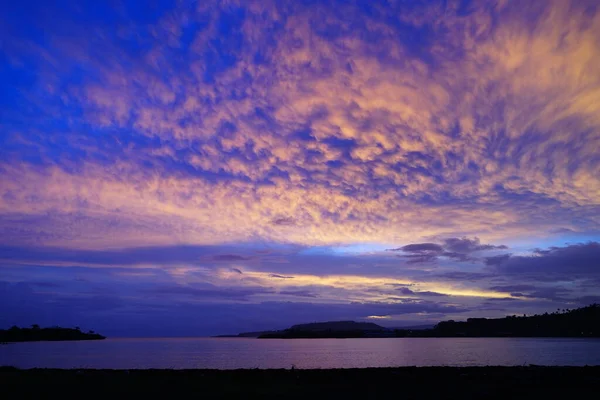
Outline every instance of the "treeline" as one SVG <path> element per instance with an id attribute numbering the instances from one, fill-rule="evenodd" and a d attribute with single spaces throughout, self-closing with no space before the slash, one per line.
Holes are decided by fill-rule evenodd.
<path id="1" fill-rule="evenodd" d="M 594 304 L 586 307 L 571 310 L 567 309 L 554 312 L 530 316 L 525 315 L 519 316 L 515 315 L 497 319 L 475 318 L 469 318 L 466 322 L 446 321 L 438 323 L 433 329 L 425 330 L 403 330 L 399 329 L 394 331 L 396 337 L 600 337 L 600 305 Z"/>
<path id="2" fill-rule="evenodd" d="M 84 332 L 78 327 L 74 328 L 50 327 L 46 328 L 42 328 L 37 325 L 33 325 L 29 328 L 22 328 L 14 326 L 6 330 L 0 330 L 0 342 L 18 342 L 41 341 L 57 341 L 80 340 L 98 340 L 105 339 L 105 337 L 92 331 Z"/>

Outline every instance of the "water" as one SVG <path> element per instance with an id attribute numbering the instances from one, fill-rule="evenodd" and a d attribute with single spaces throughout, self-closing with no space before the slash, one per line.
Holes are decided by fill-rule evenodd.
<path id="1" fill-rule="evenodd" d="M 366 339 L 298 339 L 290 340 L 276 339 L 264 340 L 240 338 L 163 338 L 159 339 L 109 339 L 102 341 L 45 342 L 17 343 L 0 346 L 0 365 L 9 365 L 24 368 L 44 367 L 51 368 L 101 368 L 124 369 L 165 368 L 183 369 L 192 368 L 235 369 L 240 368 L 351 368 L 409 366 L 453 366 L 518 365 L 532 364 L 541 365 L 600 365 L 600 340 L 589 339 L 493 338 L 388 338 Z"/>

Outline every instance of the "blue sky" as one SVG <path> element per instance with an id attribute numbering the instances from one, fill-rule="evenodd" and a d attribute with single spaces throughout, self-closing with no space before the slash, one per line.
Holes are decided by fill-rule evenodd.
<path id="1" fill-rule="evenodd" d="M 280 328 L 296 323 L 337 319 L 372 320 L 387 326 L 414 325 L 448 319 L 530 313 L 581 306 L 600 300 L 600 19 L 596 1 L 331 1 L 218 1 L 4 2 L 0 7 L 0 299 L 7 307 L 0 317 L 0 325 L 76 325 L 117 336 L 185 336 Z"/>

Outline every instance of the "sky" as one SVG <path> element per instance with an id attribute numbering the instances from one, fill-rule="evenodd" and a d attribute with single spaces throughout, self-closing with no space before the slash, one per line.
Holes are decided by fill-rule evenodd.
<path id="1" fill-rule="evenodd" d="M 114 336 L 199 336 L 285 328 L 292 324 L 332 320 L 372 321 L 388 327 L 432 324 L 442 320 L 542 313 L 600 302 L 600 4 L 596 0 L 466 1 L 357 0 L 51 1 L 23 0 L 0 4 L 0 328 L 28 324 L 76 326 Z"/>

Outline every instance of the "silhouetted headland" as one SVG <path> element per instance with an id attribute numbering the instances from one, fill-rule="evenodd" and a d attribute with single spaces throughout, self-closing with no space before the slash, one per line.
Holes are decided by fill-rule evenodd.
<path id="1" fill-rule="evenodd" d="M 92 331 L 86 332 L 81 331 L 79 327 L 73 328 L 65 328 L 57 327 L 41 328 L 37 325 L 34 325 L 30 328 L 21 328 L 14 326 L 7 330 L 0 330 L 0 342 L 20 342 L 43 341 L 62 341 L 85 340 L 100 340 L 105 339 L 105 337 Z"/>
<path id="2" fill-rule="evenodd" d="M 386 328 L 373 323 L 346 321 L 325 322 L 295 325 L 287 329 L 278 331 L 240 333 L 237 337 L 280 338 L 288 339 L 297 338 L 354 338 L 395 337 L 600 337 L 600 305 L 593 304 L 589 306 L 571 310 L 557 310 L 556 312 L 530 316 L 510 316 L 495 319 L 479 318 L 470 318 L 465 321 L 442 321 L 430 329 L 410 329 Z"/>
<path id="3" fill-rule="evenodd" d="M 373 337 L 388 337 L 392 336 L 390 330 L 374 323 L 359 322 L 351 321 L 335 321 L 331 322 L 321 322 L 295 325 L 288 329 L 269 333 L 264 333 L 258 336 L 258 338 L 350 338 Z"/>
<path id="4" fill-rule="evenodd" d="M 249 332 L 245 332 L 235 335 L 220 335 L 216 337 L 235 337 L 258 338 L 266 338 L 319 337 L 323 338 L 333 336 L 325 336 L 331 333 L 337 335 L 336 337 L 363 337 L 365 333 L 373 333 L 374 336 L 378 332 L 384 334 L 388 329 L 373 323 L 349 321 L 334 321 L 330 322 L 320 322 L 294 325 L 290 328 L 285 330 L 280 330 Z"/>

